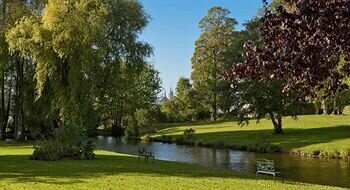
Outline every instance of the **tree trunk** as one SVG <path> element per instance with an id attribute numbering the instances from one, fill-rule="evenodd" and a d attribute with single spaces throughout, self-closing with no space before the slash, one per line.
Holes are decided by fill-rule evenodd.
<path id="1" fill-rule="evenodd" d="M 318 103 L 314 103 L 315 109 L 315 113 L 316 115 L 320 114 L 320 107 Z"/>
<path id="2" fill-rule="evenodd" d="M 279 114 L 276 115 L 276 119 L 273 113 L 271 111 L 269 114 L 274 127 L 274 133 L 277 134 L 283 134 L 282 125 L 282 116 Z M 276 120 L 277 118 L 277 122 Z"/>
<path id="3" fill-rule="evenodd" d="M 55 119 L 53 119 L 52 122 L 52 126 L 53 130 L 55 130 L 59 128 L 59 124 L 57 120 Z"/>
<path id="4" fill-rule="evenodd" d="M 10 79 L 10 81 L 8 93 L 7 103 L 6 112 L 3 118 L 3 123 L 2 128 L 5 133 L 6 131 L 9 117 L 11 105 L 12 84 L 12 79 Z"/>
<path id="5" fill-rule="evenodd" d="M 338 114 L 338 109 L 336 97 L 334 97 L 333 104 L 333 113 L 334 115 L 338 115 L 339 113 Z"/>
<path id="6" fill-rule="evenodd" d="M 327 109 L 328 111 L 326 101 L 324 98 L 322 101 L 322 106 L 323 114 L 326 115 L 328 114 L 328 112 Z"/>
<path id="7" fill-rule="evenodd" d="M 217 97 L 216 93 L 216 91 L 213 96 L 212 112 L 211 116 L 211 120 L 213 121 L 217 121 L 217 108 L 216 95 Z"/>
<path id="8" fill-rule="evenodd" d="M 21 59 L 16 58 L 16 74 L 17 72 L 16 81 L 16 94 L 15 113 L 15 117 L 14 121 L 15 127 L 15 139 L 18 140 L 22 139 L 23 135 L 24 128 L 23 125 L 23 113 L 24 115 L 23 106 L 23 70 L 24 60 L 19 60 Z"/>
<path id="9" fill-rule="evenodd" d="M 112 135 L 115 137 L 120 137 L 124 136 L 124 130 L 121 125 L 121 117 L 117 115 L 116 115 L 114 120 L 115 120 L 112 126 Z"/>
<path id="10" fill-rule="evenodd" d="M 0 140 L 2 140 L 4 136 L 5 131 L 4 128 L 4 124 L 5 108 L 5 88 L 4 90 L 5 86 L 5 75 L 4 68 L 2 68 L 2 74 L 1 78 L 2 76 L 1 83 L 1 115 L 0 119 L 1 123 L 0 132 Z"/>
<path id="11" fill-rule="evenodd" d="M 217 72 L 217 64 L 218 64 L 216 60 L 216 51 L 214 51 L 213 54 L 213 65 L 214 67 L 212 71 L 212 76 L 214 81 L 214 85 L 212 93 L 212 111 L 211 120 L 213 121 L 217 121 L 217 85 L 218 81 Z"/>
<path id="12" fill-rule="evenodd" d="M 7 55 L 3 55 L 5 60 L 2 67 L 1 91 L 1 106 L 0 115 L 1 113 L 0 120 L 0 140 L 2 140 L 4 136 L 5 131 L 4 130 L 3 126 L 5 111 L 5 75 L 5 70 L 4 65 L 8 62 Z M 7 1 L 5 0 L 3 0 L 2 14 L 3 18 L 3 26 L 6 26 L 7 19 L 6 16 Z"/>

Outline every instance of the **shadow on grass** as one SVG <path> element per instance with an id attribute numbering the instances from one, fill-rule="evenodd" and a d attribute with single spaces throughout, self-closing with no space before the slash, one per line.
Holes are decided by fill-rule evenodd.
<path id="1" fill-rule="evenodd" d="M 42 161 L 30 160 L 28 155 L 7 155 L 5 156 L 0 156 L 0 180 L 8 180 L 12 183 L 25 183 L 29 182 L 50 184 L 63 185 L 81 183 L 94 177 L 101 177 L 111 175 L 138 174 L 161 177 L 172 176 L 202 178 L 209 177 L 232 178 L 238 178 L 250 180 L 260 179 L 254 175 L 241 173 L 241 174 L 234 173 L 226 170 L 210 169 L 200 166 L 191 164 L 162 161 L 157 160 L 153 162 L 138 162 L 136 157 L 131 156 L 105 155 L 98 155 L 96 160 L 75 160 L 53 161 Z"/>
<path id="2" fill-rule="evenodd" d="M 228 170 L 210 169 L 202 166 L 191 164 L 162 161 L 157 160 L 153 162 L 146 163 L 137 161 L 137 157 L 132 156 L 110 155 L 99 154 L 96 160 L 75 160 L 53 161 L 55 162 L 30 160 L 28 155 L 8 155 L 0 156 L 0 180 L 4 180 L 10 183 L 19 183 L 63 185 L 78 185 L 82 183 L 104 183 L 103 179 L 107 176 L 113 176 L 118 177 L 128 178 L 129 175 L 134 178 L 138 178 L 137 174 L 143 177 L 149 177 L 150 184 L 152 181 L 152 177 L 164 177 L 165 184 L 167 177 L 199 178 L 206 178 L 213 177 L 230 179 L 240 179 L 252 182 L 264 178 L 260 176 L 258 177 L 252 174 L 242 173 L 235 173 Z M 292 181 L 286 181 L 287 184 L 297 184 Z M 266 180 L 272 180 L 269 175 Z"/>

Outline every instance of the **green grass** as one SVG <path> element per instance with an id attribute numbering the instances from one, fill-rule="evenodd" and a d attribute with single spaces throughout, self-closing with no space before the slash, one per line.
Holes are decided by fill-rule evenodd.
<path id="1" fill-rule="evenodd" d="M 195 165 L 172 162 L 162 161 L 157 160 L 153 163 L 137 162 L 137 158 L 133 156 L 103 151 L 97 151 L 97 159 L 88 161 L 71 161 L 67 160 L 61 161 L 37 161 L 28 159 L 32 151 L 31 145 L 10 144 L 0 143 L 0 189 L 31 189 L 35 190 L 66 189 L 172 189 L 235 189 L 319 189 L 335 189 L 337 188 L 331 187 L 291 182 L 282 183 L 258 178 L 251 174 L 235 173 L 230 171 L 207 168 Z"/>
<path id="2" fill-rule="evenodd" d="M 218 122 L 211 124 L 201 124 L 197 125 L 181 124 L 166 125 L 168 128 L 160 130 L 157 134 L 150 135 L 151 137 L 155 137 L 163 135 L 176 136 L 182 135 L 184 130 L 192 127 L 196 132 L 194 140 L 206 143 L 222 142 L 226 145 L 245 145 L 254 144 L 262 141 L 263 137 L 268 142 L 282 147 L 285 152 L 299 150 L 305 152 L 312 152 L 318 150 L 322 152 L 339 152 L 344 155 L 350 153 L 350 115 L 329 116 L 317 115 L 310 115 L 306 116 L 299 116 L 297 120 L 293 120 L 290 116 L 283 119 L 283 126 L 285 134 L 279 135 L 273 134 L 273 128 L 270 120 L 264 119 L 257 123 L 254 121 L 250 121 L 250 125 L 241 127 L 235 122 Z"/>

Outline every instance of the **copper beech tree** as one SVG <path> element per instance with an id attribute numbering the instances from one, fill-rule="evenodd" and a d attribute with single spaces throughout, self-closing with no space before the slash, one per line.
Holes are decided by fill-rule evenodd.
<path id="1" fill-rule="evenodd" d="M 263 38 L 263 45 L 258 47 L 254 44 L 248 41 L 244 46 L 243 63 L 233 64 L 232 69 L 225 73 L 226 80 L 230 81 L 232 85 L 237 85 L 246 81 L 255 81 L 261 84 L 266 84 L 272 81 L 278 81 L 280 89 L 281 96 L 293 102 L 298 102 L 313 96 L 313 89 L 321 88 L 325 88 L 323 81 L 327 79 L 331 79 L 327 87 L 329 95 L 347 87 L 342 81 L 350 71 L 350 0 L 286 0 L 284 6 L 280 6 L 274 11 L 269 10 L 266 0 L 263 0 L 266 8 L 264 15 L 261 19 L 262 24 L 260 28 L 260 32 Z M 280 117 L 275 120 L 271 118 L 273 122 L 279 121 L 284 114 L 276 112 L 272 116 Z M 282 133 L 282 129 L 280 124 L 280 130 L 275 130 L 276 133 Z M 272 98 L 270 105 L 276 104 Z"/>

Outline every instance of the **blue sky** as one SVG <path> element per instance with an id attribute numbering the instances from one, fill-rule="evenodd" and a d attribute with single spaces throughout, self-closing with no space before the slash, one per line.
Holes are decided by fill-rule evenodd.
<path id="1" fill-rule="evenodd" d="M 151 16 L 151 21 L 141 36 L 141 40 L 145 41 L 151 44 L 154 49 L 154 55 L 150 58 L 150 62 L 154 64 L 156 68 L 160 73 L 163 83 L 163 87 L 168 91 L 171 86 L 175 90 L 176 83 L 181 76 L 186 77 L 190 77 L 191 69 L 191 59 L 194 49 L 194 44 L 200 34 L 198 26 L 199 20 L 207 14 L 207 10 L 214 6 L 220 6 L 229 9 L 231 12 L 231 17 L 235 18 L 238 22 L 237 30 L 243 29 L 243 23 L 256 15 L 258 9 L 262 7 L 262 0 L 140 0 L 146 11 Z"/>

